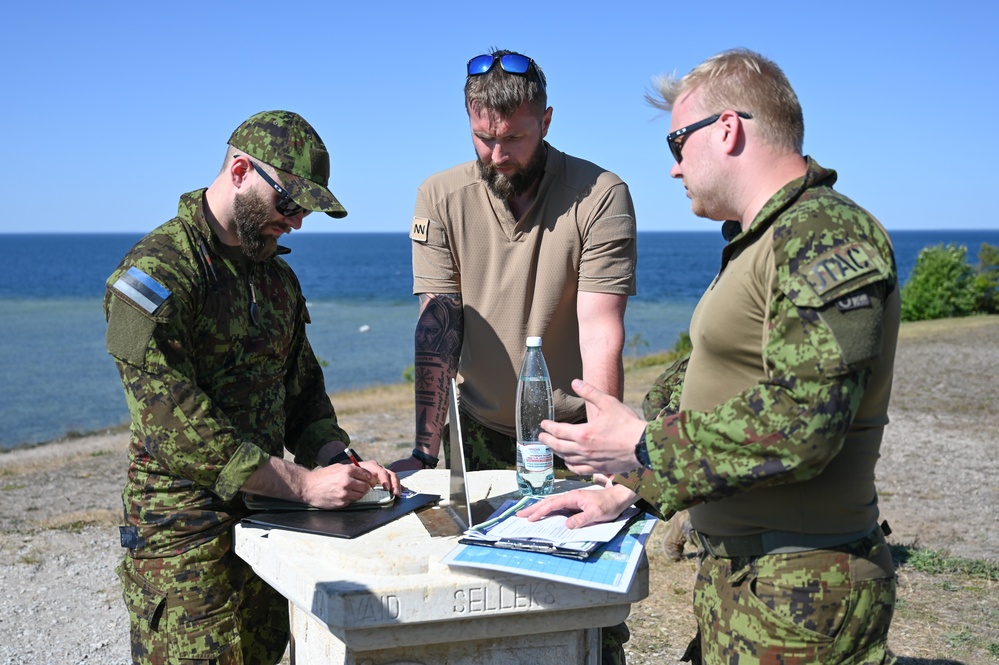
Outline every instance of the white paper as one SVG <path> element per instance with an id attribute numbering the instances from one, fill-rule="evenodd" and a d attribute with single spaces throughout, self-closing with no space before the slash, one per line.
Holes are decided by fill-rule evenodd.
<path id="1" fill-rule="evenodd" d="M 571 543 L 605 543 L 614 538 L 639 510 L 632 506 L 614 521 L 572 529 L 566 528 L 566 522 L 569 516 L 560 513 L 550 515 L 533 523 L 524 518 L 517 517 L 515 513 L 533 501 L 534 497 L 526 497 L 502 514 L 467 531 L 465 535 L 470 538 L 493 541 L 504 540 L 537 540 L 551 543 L 560 547 L 572 547 Z"/>

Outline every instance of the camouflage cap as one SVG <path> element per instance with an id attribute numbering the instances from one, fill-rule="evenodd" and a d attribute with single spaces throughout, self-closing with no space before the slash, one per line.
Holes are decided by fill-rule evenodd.
<path id="1" fill-rule="evenodd" d="M 330 167 L 329 155 L 323 142 L 312 126 L 297 114 L 286 111 L 265 111 L 252 116 L 241 124 L 231 135 L 228 144 L 254 158 L 277 169 L 283 185 L 295 202 L 307 210 L 322 211 L 334 218 L 344 218 L 348 213 L 327 187 L 329 179 Z"/>

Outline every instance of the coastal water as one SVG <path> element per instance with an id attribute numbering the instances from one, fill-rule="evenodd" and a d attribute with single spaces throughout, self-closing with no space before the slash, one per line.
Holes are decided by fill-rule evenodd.
<path id="1" fill-rule="evenodd" d="M 0 448 L 49 441 L 71 434 L 94 431 L 125 423 L 128 416 L 117 373 L 104 347 L 105 324 L 101 307 L 105 279 L 141 234 L 0 234 L 5 252 L 0 271 Z M 305 234 L 288 235 L 283 242 L 293 250 L 287 258 L 300 277 L 313 321 L 308 333 L 316 353 L 325 363 L 327 386 L 332 391 L 399 382 L 413 359 L 413 334 L 418 304 L 411 291 L 409 240 L 405 234 Z M 639 232 L 638 295 L 629 301 L 626 317 L 627 354 L 642 354 L 671 348 L 680 333 L 686 330 L 695 303 L 718 269 L 723 240 L 716 232 L 697 233 Z M 964 244 L 973 258 L 983 242 L 999 246 L 999 231 L 893 231 L 900 276 L 905 281 L 921 248 L 942 243 Z"/>

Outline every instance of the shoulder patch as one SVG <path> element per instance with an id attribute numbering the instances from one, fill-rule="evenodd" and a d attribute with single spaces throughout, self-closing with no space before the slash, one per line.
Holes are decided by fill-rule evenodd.
<path id="1" fill-rule="evenodd" d="M 429 237 L 429 230 L 430 220 L 426 218 L 422 218 L 414 217 L 410 233 L 410 238 L 413 240 L 426 243 Z"/>
<path id="2" fill-rule="evenodd" d="M 854 242 L 831 248 L 800 269 L 800 274 L 811 286 L 820 297 L 832 290 L 842 285 L 873 272 L 880 272 L 878 265 L 863 242 Z"/>
<path id="3" fill-rule="evenodd" d="M 120 276 L 112 286 L 112 288 L 145 311 L 150 314 L 154 313 L 166 300 L 172 294 L 169 290 L 143 271 L 133 266 Z"/>

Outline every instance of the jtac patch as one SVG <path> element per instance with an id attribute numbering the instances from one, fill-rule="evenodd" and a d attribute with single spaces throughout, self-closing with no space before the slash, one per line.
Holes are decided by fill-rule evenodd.
<path id="1" fill-rule="evenodd" d="M 808 282 L 820 297 L 827 292 L 857 278 L 878 270 L 867 247 L 864 243 L 856 242 L 835 247 L 823 253 L 802 269 L 800 273 Z"/>
<path id="2" fill-rule="evenodd" d="M 414 217 L 411 229 L 410 236 L 411 239 L 421 242 L 427 242 L 429 235 L 429 227 L 430 219 Z"/>
<path id="3" fill-rule="evenodd" d="M 151 315 L 171 294 L 169 290 L 141 270 L 132 266 L 114 283 L 113 288 Z"/>

